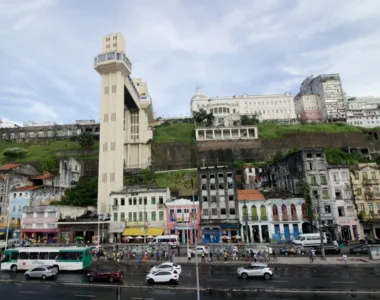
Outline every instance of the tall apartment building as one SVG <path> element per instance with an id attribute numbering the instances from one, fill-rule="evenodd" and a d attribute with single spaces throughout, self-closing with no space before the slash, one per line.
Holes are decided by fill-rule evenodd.
<path id="1" fill-rule="evenodd" d="M 347 123 L 353 125 L 362 127 L 371 128 L 380 126 L 380 98 L 372 97 L 350 97 L 346 103 L 347 107 Z"/>
<path id="2" fill-rule="evenodd" d="M 123 175 L 125 169 L 139 169 L 149 167 L 151 159 L 151 146 L 148 142 L 152 137 L 152 131 L 150 124 L 153 120 L 152 104 L 150 100 L 141 101 L 141 94 L 130 77 L 133 66 L 125 54 L 125 39 L 121 33 L 107 35 L 103 39 L 102 53 L 96 56 L 94 60 L 94 68 L 101 76 L 101 106 L 99 156 L 98 209 L 100 201 L 111 205 L 110 193 L 122 191 L 123 187 Z"/>
<path id="3" fill-rule="evenodd" d="M 321 99 L 319 95 L 313 95 L 309 94 L 305 95 L 298 94 L 294 99 L 295 108 L 296 114 L 298 119 L 305 122 L 322 122 L 322 112 L 323 106 L 321 102 Z"/>
<path id="4" fill-rule="evenodd" d="M 321 106 L 321 116 L 322 122 L 329 122 L 346 121 L 346 117 L 345 98 L 339 74 L 323 74 L 316 77 L 311 76 L 305 79 L 301 84 L 300 89 L 299 96 L 308 95 L 317 95 L 320 97 L 315 99 L 317 104 Z"/>
<path id="5" fill-rule="evenodd" d="M 268 95 L 252 96 L 247 94 L 224 97 L 211 97 L 207 96 L 199 88 L 191 100 L 191 113 L 193 114 L 201 109 L 203 109 L 209 113 L 212 112 L 215 117 L 217 122 L 221 125 L 229 123 L 229 119 L 233 120 L 239 120 L 242 115 L 254 116 L 261 121 L 269 120 L 276 121 L 283 121 L 287 123 L 295 121 L 296 117 L 293 99 L 292 95 L 289 93 L 273 95 Z"/>
<path id="6" fill-rule="evenodd" d="M 239 211 L 237 199 L 237 192 L 235 176 L 235 170 L 231 168 L 217 167 L 203 167 L 198 169 L 199 202 L 201 213 L 201 229 L 202 243 L 217 243 L 221 242 L 223 236 L 227 236 L 227 239 L 232 239 L 239 231 Z"/>

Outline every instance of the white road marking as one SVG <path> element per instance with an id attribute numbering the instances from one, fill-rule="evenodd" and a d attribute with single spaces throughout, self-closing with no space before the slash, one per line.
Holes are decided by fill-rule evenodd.
<path id="1" fill-rule="evenodd" d="M 154 298 L 145 298 L 145 300 L 154 300 Z"/>
<path id="2" fill-rule="evenodd" d="M 271 283 L 269 282 L 280 283 L 288 283 L 288 281 L 280 280 L 271 280 L 267 282 Z"/>
<path id="3" fill-rule="evenodd" d="M 130 299 L 139 300 L 143 300 L 145 298 L 139 298 L 133 297 Z"/>
<path id="4" fill-rule="evenodd" d="M 17 293 L 26 294 L 39 294 L 39 292 L 33 291 L 20 291 Z"/>
<path id="5" fill-rule="evenodd" d="M 331 283 L 336 284 L 354 284 L 357 282 L 349 281 L 331 281 Z"/>
<path id="6" fill-rule="evenodd" d="M 94 295 L 75 295 L 75 297 L 80 297 L 93 298 L 96 296 Z"/>
<path id="7" fill-rule="evenodd" d="M 207 281 L 222 282 L 226 282 L 230 280 L 226 279 L 207 279 Z"/>

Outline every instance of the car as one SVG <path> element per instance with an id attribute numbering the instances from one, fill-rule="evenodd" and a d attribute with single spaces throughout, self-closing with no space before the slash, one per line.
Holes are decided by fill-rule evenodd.
<path id="1" fill-rule="evenodd" d="M 97 280 L 109 281 L 111 284 L 112 282 L 121 280 L 123 276 L 123 272 L 120 269 L 116 268 L 101 268 L 103 269 L 98 269 L 94 271 L 89 272 L 87 275 L 88 281 L 93 282 Z"/>
<path id="2" fill-rule="evenodd" d="M 153 273 L 158 271 L 175 270 L 179 273 L 177 274 L 181 274 L 182 270 L 181 266 L 178 264 L 169 262 L 165 262 L 157 266 L 155 266 L 150 269 L 150 273 Z"/>
<path id="3" fill-rule="evenodd" d="M 349 253 L 352 254 L 369 254 L 369 250 L 367 245 L 361 245 L 354 247 L 350 248 Z"/>
<path id="4" fill-rule="evenodd" d="M 249 277 L 263 277 L 264 279 L 269 280 L 273 275 L 273 269 L 268 266 L 268 265 L 261 263 L 252 263 L 242 267 L 241 267 L 237 269 L 237 273 L 241 278 L 246 279 Z"/>
<path id="5" fill-rule="evenodd" d="M 341 251 L 340 247 L 332 244 L 326 244 L 328 245 L 324 245 L 325 254 L 340 254 L 341 252 Z M 315 254 L 321 254 L 321 246 L 319 246 L 315 248 Z"/>
<path id="6" fill-rule="evenodd" d="M 197 246 L 196 250 L 195 248 L 190 250 L 192 254 L 192 255 L 196 255 L 194 254 L 197 253 L 197 255 L 201 255 L 203 250 L 206 256 L 207 254 L 208 256 L 208 251 L 207 247 L 203 246 Z"/>
<path id="7" fill-rule="evenodd" d="M 285 255 L 297 255 L 299 249 L 301 255 L 305 255 L 306 251 L 305 250 L 302 246 L 286 246 L 280 249 L 280 254 Z"/>
<path id="8" fill-rule="evenodd" d="M 148 284 L 161 283 L 169 283 L 175 285 L 173 284 L 178 284 L 179 280 L 179 275 L 177 271 L 175 270 L 163 270 L 161 271 L 153 272 L 149 273 L 146 277 L 146 280 Z"/>
<path id="9" fill-rule="evenodd" d="M 58 270 L 55 267 L 51 266 L 42 265 L 27 271 L 24 273 L 25 279 L 34 278 L 42 278 L 40 279 L 45 280 L 48 278 L 53 278 L 58 274 Z"/>

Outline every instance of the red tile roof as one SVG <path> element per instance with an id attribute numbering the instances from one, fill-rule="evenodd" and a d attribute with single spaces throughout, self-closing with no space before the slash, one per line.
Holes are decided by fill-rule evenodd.
<path id="1" fill-rule="evenodd" d="M 41 187 L 42 187 L 42 185 L 40 186 L 26 186 L 12 190 L 17 192 L 20 191 L 29 191 L 37 189 Z"/>
<path id="2" fill-rule="evenodd" d="M 254 189 L 250 189 L 246 190 L 238 190 L 237 192 L 238 196 L 238 200 L 265 200 L 265 198 L 263 194 L 258 190 Z"/>
<path id="3" fill-rule="evenodd" d="M 0 171 L 3 170 L 8 170 L 24 165 L 22 164 L 17 164 L 13 163 L 15 164 L 11 164 L 5 165 L 0 167 Z"/>
<path id="4" fill-rule="evenodd" d="M 42 179 L 46 179 L 51 178 L 57 176 L 56 174 L 44 174 L 42 175 L 34 176 L 29 179 L 33 180 Z"/>

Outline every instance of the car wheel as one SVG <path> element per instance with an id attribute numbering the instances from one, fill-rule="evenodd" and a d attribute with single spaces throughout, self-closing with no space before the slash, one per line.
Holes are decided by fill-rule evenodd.
<path id="1" fill-rule="evenodd" d="M 149 279 L 148 280 L 148 284 L 154 284 L 154 280 L 151 278 Z"/>
<path id="2" fill-rule="evenodd" d="M 172 279 L 168 282 L 172 285 L 176 285 L 177 284 L 176 280 Z"/>
<path id="3" fill-rule="evenodd" d="M 95 279 L 92 275 L 90 278 L 89 276 L 89 281 L 92 282 L 94 282 Z"/>
<path id="4" fill-rule="evenodd" d="M 44 280 L 48 279 L 47 278 L 46 275 L 42 275 L 41 279 Z"/>
<path id="5" fill-rule="evenodd" d="M 12 273 L 13 272 L 17 272 L 18 270 L 18 269 L 17 265 L 12 265 L 11 268 Z"/>
<path id="6" fill-rule="evenodd" d="M 57 265 L 53 265 L 53 269 L 54 267 L 57 271 L 58 273 L 59 271 L 59 266 Z"/>
<path id="7" fill-rule="evenodd" d="M 26 274 L 25 277 L 26 280 L 30 279 L 30 275 L 28 274 Z"/>
<path id="8" fill-rule="evenodd" d="M 268 280 L 272 277 L 271 276 L 269 273 L 265 273 L 264 275 L 264 279 L 267 280 Z"/>
<path id="9" fill-rule="evenodd" d="M 246 273 L 242 273 L 241 276 L 242 279 L 247 279 L 248 278 L 248 274 Z"/>
<path id="10" fill-rule="evenodd" d="M 112 283 L 116 280 L 112 277 L 109 277 L 109 282 Z"/>

